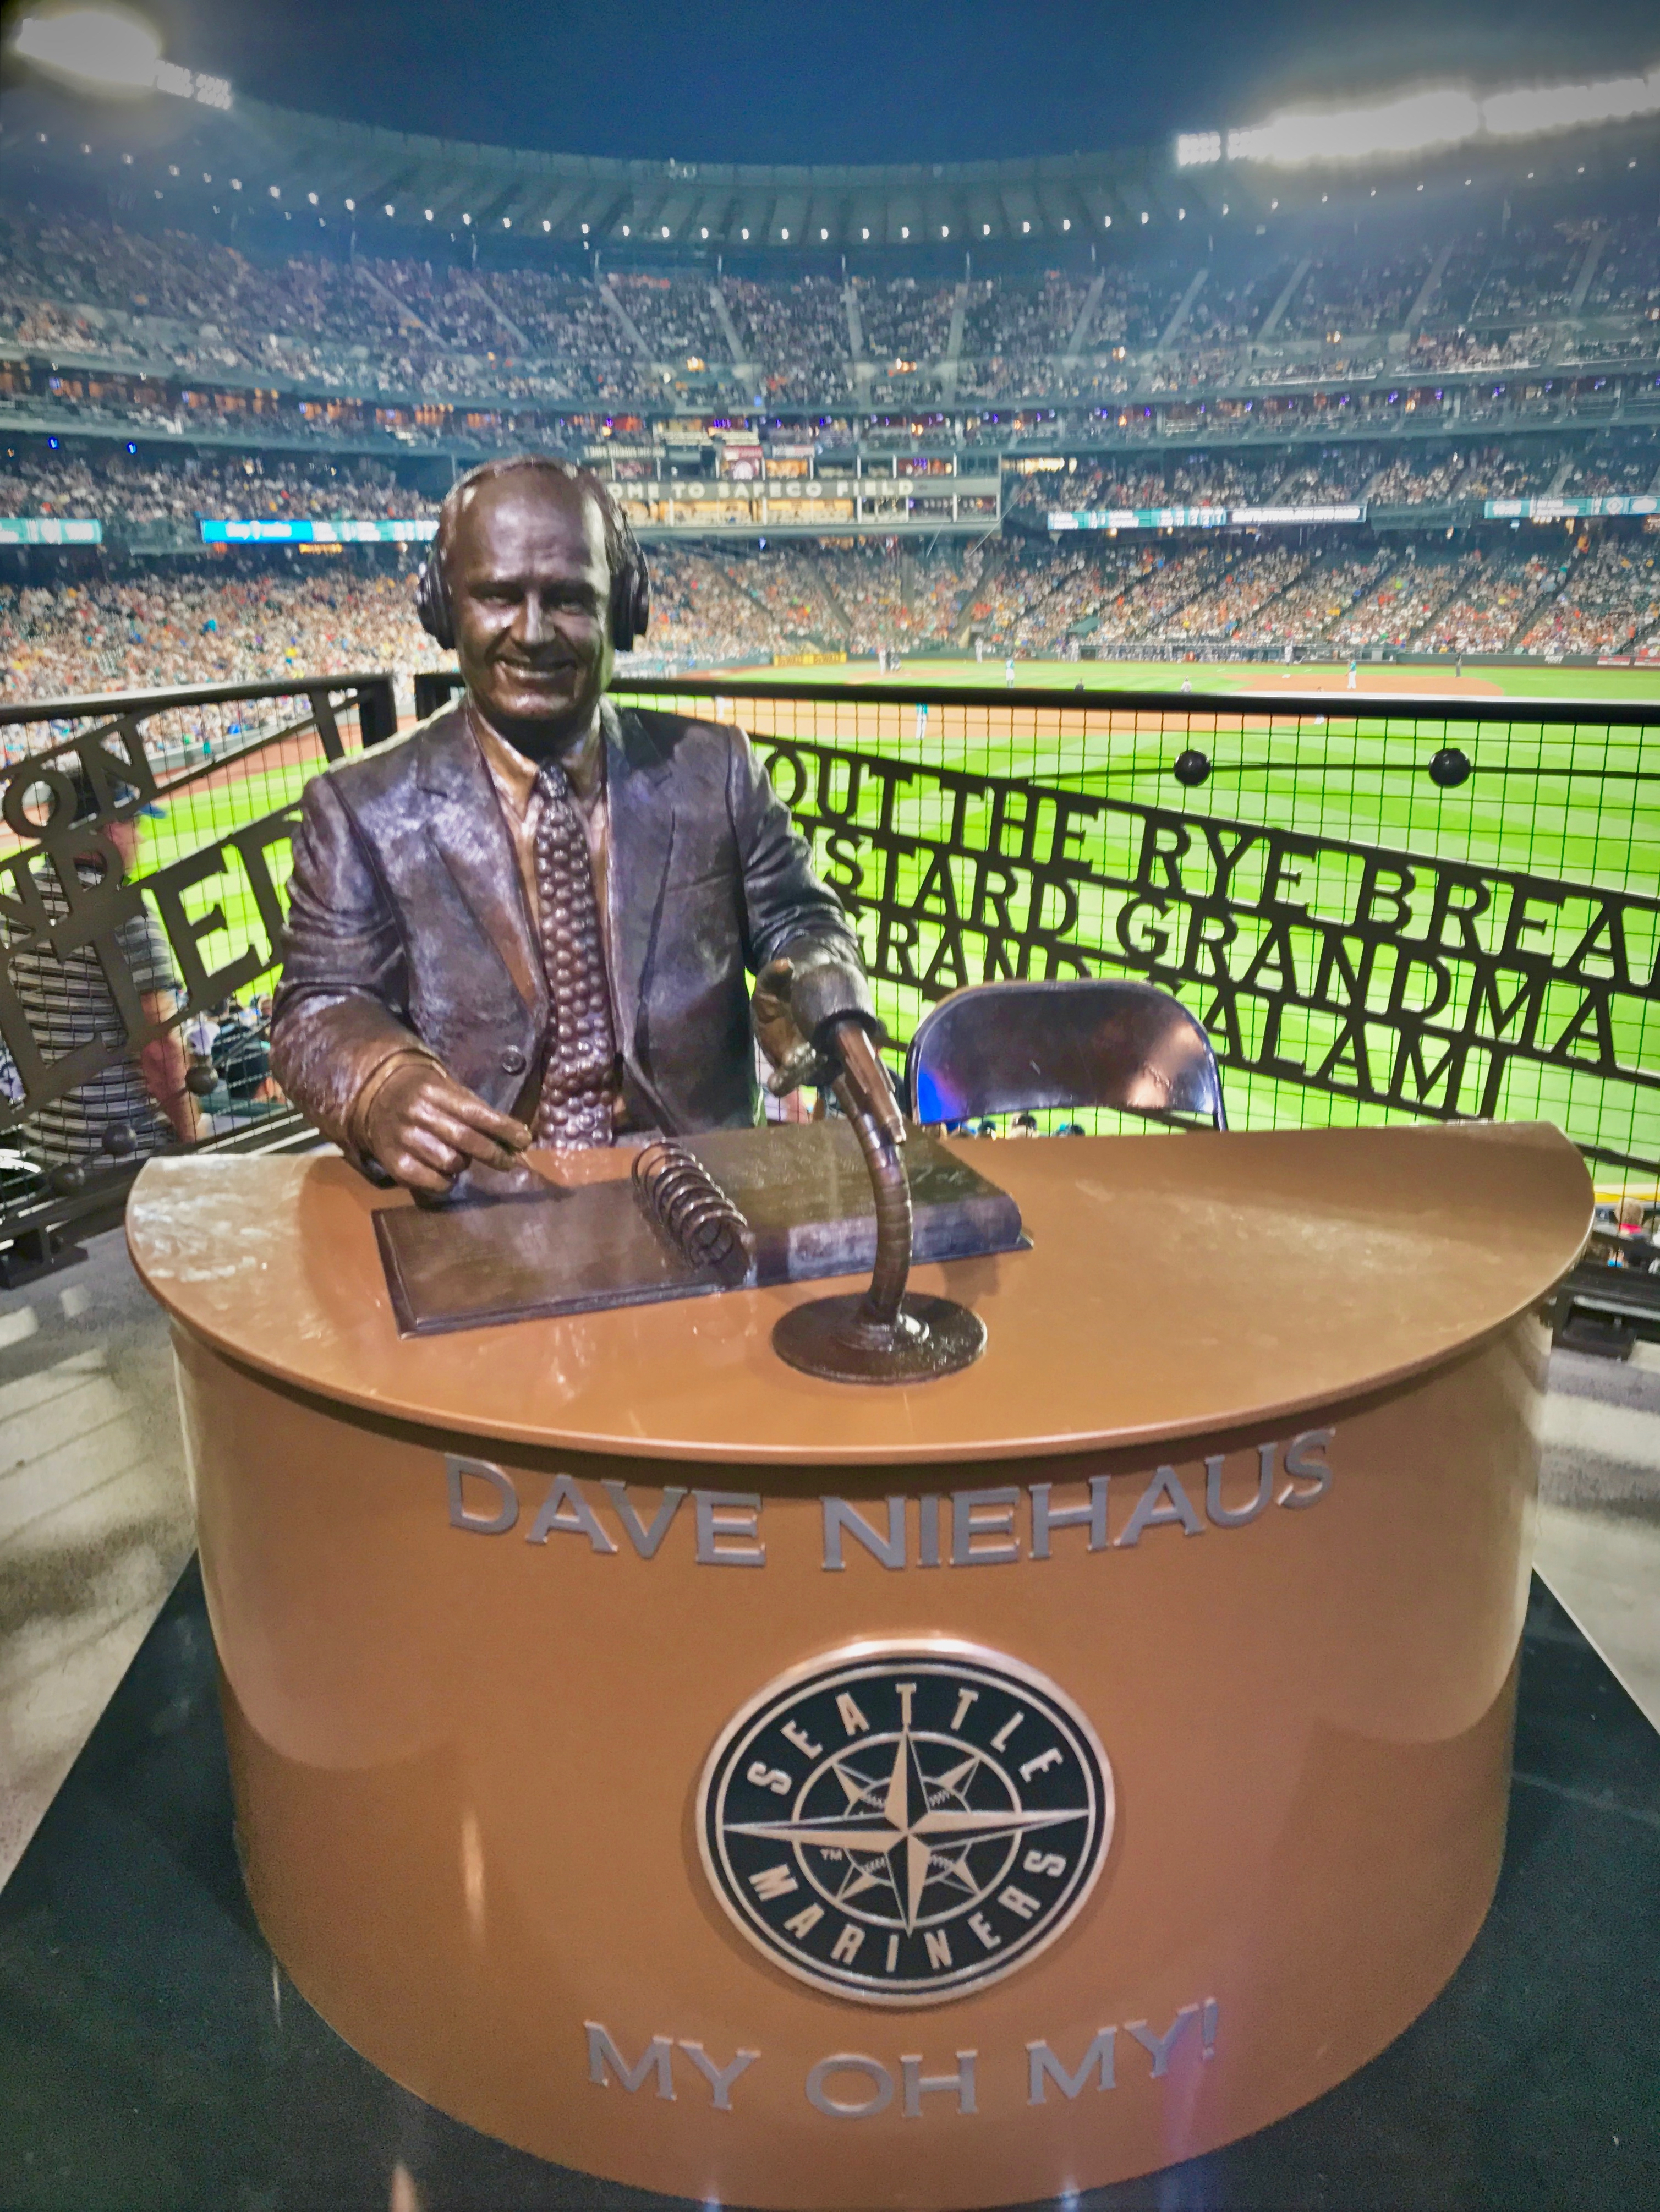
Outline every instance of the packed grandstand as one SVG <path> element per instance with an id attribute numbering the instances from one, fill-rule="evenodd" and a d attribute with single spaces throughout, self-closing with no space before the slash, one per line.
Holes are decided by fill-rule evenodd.
<path id="1" fill-rule="evenodd" d="M 1464 199 L 1444 177 L 1428 199 L 1353 185 L 1341 211 L 1303 200 L 1177 204 L 1168 179 L 1135 226 L 1107 214 L 1086 244 L 1082 210 L 1121 205 L 1080 167 L 1074 199 L 1001 198 L 994 259 L 895 240 L 894 197 L 881 252 L 786 252 L 778 199 L 765 255 L 695 244 L 689 216 L 654 247 L 613 201 L 601 251 L 568 194 L 562 221 L 462 229 L 452 212 L 422 235 L 393 221 L 294 219 L 290 186 L 181 172 L 184 144 L 128 155 L 14 125 L 0 131 L 0 686 L 10 701 L 336 670 L 442 665 L 412 617 L 411 571 L 457 471 L 494 452 L 535 447 L 576 458 L 609 477 L 652 553 L 656 613 L 642 664 L 653 668 L 950 653 L 1009 658 L 1660 657 L 1660 222 L 1638 164 L 1494 179 Z M 306 119 L 262 112 L 263 144 L 298 161 Z"/>
<path id="2" fill-rule="evenodd" d="M 727 276 L 723 271 L 501 268 L 387 256 L 304 252 L 267 262 L 215 238 L 14 202 L 0 212 L 0 337 L 25 357 L 72 356 L 115 380 L 96 397 L 168 419 L 168 394 L 139 387 L 186 380 L 185 416 L 215 383 L 282 397 L 285 388 L 449 410 L 452 402 L 659 408 L 667 393 L 720 390 L 746 404 L 838 410 L 883 398 L 943 401 L 1125 400 L 1237 385 L 1248 391 L 1503 369 L 1652 372 L 1660 362 L 1660 234 L 1650 213 L 1486 228 L 1373 253 L 1312 236 L 1195 235 L 1192 250 L 1026 274 Z M 402 426 L 435 434 L 447 425 L 431 419 Z"/>

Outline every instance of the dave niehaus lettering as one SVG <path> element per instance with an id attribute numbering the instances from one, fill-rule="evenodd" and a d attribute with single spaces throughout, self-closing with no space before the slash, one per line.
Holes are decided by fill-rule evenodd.
<path id="1" fill-rule="evenodd" d="M 1219 2008 L 1214 1998 L 1183 2005 L 1162 2032 L 1143 2019 L 1101 2027 L 1077 2050 L 1058 2052 L 1045 2039 L 1028 2041 L 1022 2058 L 1025 2101 L 1032 2106 L 1116 2088 L 1122 2068 L 1132 2064 L 1158 2081 L 1187 2062 L 1201 2064 L 1216 2056 Z M 902 2054 L 891 2060 L 849 2050 L 827 2055 L 811 2067 L 802 2085 L 807 2101 L 825 2118 L 842 2121 L 874 2118 L 898 2101 L 903 2118 L 922 2118 L 925 2097 L 939 2100 L 927 2109 L 970 2116 L 978 2114 L 980 2053 L 972 2048 L 956 2050 L 952 2069 L 925 2073 L 922 2054 Z M 732 2112 L 735 2084 L 763 2058 L 758 2050 L 739 2048 L 724 2066 L 698 2042 L 657 2033 L 631 2062 L 605 2024 L 585 2021 L 589 2082 L 635 2094 L 651 2081 L 656 2099 L 676 2102 L 680 2093 L 709 2096 L 714 2111 Z M 1011 2054 L 992 2063 L 1006 2072 Z"/>
<path id="2" fill-rule="evenodd" d="M 1088 1552 L 1134 1549 L 1152 1530 L 1177 1528 L 1187 1537 L 1245 1527 L 1271 1508 L 1303 1510 L 1325 1499 L 1334 1481 L 1329 1452 L 1335 1431 L 1321 1427 L 1229 1455 L 1213 1454 L 1184 1474 L 1161 1463 L 1148 1475 L 962 1488 L 854 1503 L 836 1496 L 821 1497 L 822 1567 L 844 1572 L 852 1557 L 866 1554 L 888 1571 L 992 1566 L 1050 1559 L 1056 1542 L 1081 1542 Z M 690 1530 L 695 1563 L 713 1567 L 762 1568 L 768 1559 L 760 1493 L 666 1486 L 648 1518 L 643 1517 L 624 1480 L 599 1481 L 606 1509 L 569 1474 L 556 1473 L 535 1505 L 520 1497 L 518 1480 L 491 1462 L 451 1454 L 446 1459 L 450 1525 L 476 1535 L 504 1536 L 523 1526 L 524 1540 L 540 1547 L 556 1535 L 580 1538 L 599 1556 L 635 1555 L 649 1563 L 676 1532 Z"/>

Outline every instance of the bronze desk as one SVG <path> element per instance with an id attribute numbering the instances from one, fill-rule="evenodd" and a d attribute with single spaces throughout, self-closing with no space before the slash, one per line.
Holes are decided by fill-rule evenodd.
<path id="1" fill-rule="evenodd" d="M 772 1322 L 813 1284 L 399 1341 L 368 1219 L 380 1197 L 334 1158 L 151 1162 L 128 1214 L 136 1264 L 170 1313 L 249 1887 L 264 1930 L 299 1987 L 346 2039 L 411 2090 L 477 2126 L 564 2165 L 698 2199 L 796 2208 L 994 2205 L 1091 2186 L 1203 2152 L 1314 2098 L 1385 2046 L 1444 1984 L 1480 1927 L 1499 1869 L 1547 1339 L 1535 1309 L 1584 1241 L 1591 1194 L 1578 1155 L 1548 1127 L 1016 1141 L 969 1150 L 1019 1201 L 1033 1249 L 916 1273 L 977 1309 L 990 1334 L 977 1366 L 925 1389 L 862 1390 L 810 1380 L 770 1353 Z M 928 1652 L 937 1642 L 1054 1686 L 1098 1738 L 1108 1778 L 1093 1877 L 1011 1972 L 994 1972 L 1010 1917 L 952 1921 L 923 1962 L 940 1982 L 836 1993 L 758 1941 L 715 1889 L 699 1785 L 712 1746 L 768 1686 L 850 1645 Z M 1015 1914 L 1038 1914 L 1045 1861 L 1038 1836 L 1014 1875 Z"/>

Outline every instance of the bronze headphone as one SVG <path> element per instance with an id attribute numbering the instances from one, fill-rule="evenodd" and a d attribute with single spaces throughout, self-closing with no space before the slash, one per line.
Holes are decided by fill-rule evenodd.
<path id="1" fill-rule="evenodd" d="M 543 469 L 590 490 L 600 504 L 612 569 L 609 607 L 611 640 L 616 652 L 628 652 L 648 630 L 650 611 L 650 576 L 645 556 L 627 518 L 603 479 L 550 457 L 529 456 L 505 462 L 486 462 L 461 477 L 445 499 L 447 510 L 471 485 L 524 467 Z M 453 620 L 441 551 L 444 520 L 441 517 L 439 531 L 417 580 L 416 610 L 422 627 L 444 650 L 453 650 L 455 641 Z"/>

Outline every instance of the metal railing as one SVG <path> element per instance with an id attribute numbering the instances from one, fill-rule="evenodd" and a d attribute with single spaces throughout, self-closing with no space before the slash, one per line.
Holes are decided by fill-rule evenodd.
<path id="1" fill-rule="evenodd" d="M 1609 1192 L 1655 1193 L 1660 1160 L 1660 708 L 1300 692 L 1266 677 L 1262 692 L 1225 696 L 728 679 L 631 680 L 622 702 L 742 722 L 861 934 L 884 1019 L 902 1044 L 927 1004 L 960 985 L 999 977 L 1121 972 L 1176 991 L 1214 1038 L 1235 1128 L 1482 1117 L 1552 1119 L 1578 1143 Z M 0 1028 L 9 1057 L 11 1178 L 0 1162 L 0 1243 L 31 1204 L 64 1206 L 119 1183 L 136 1157 L 118 1120 L 78 1158 L 46 1142 L 60 1101 L 178 1030 L 205 1144 L 265 1143 L 304 1134 L 278 1098 L 223 1096 L 205 1024 L 236 997 L 258 1047 L 259 1002 L 271 985 L 295 802 L 309 775 L 393 729 L 392 678 L 380 675 L 0 709 L 0 737 L 23 748 L 0 785 Z M 90 947 L 121 1023 L 80 1059 L 42 1048 L 30 959 L 85 957 Z M 145 993 L 121 944 L 143 915 L 171 982 Z M 88 848 L 125 823 L 139 840 L 136 868 L 88 878 Z M 417 677 L 417 714 L 441 707 L 459 679 Z M 244 1037 L 240 1090 L 258 1063 Z"/>
<path id="2" fill-rule="evenodd" d="M 310 1139 L 307 1127 L 269 1082 L 268 1017 L 297 798 L 309 775 L 396 731 L 392 678 L 378 672 L 329 678 L 55 701 L 0 711 L 0 1241 L 43 1258 L 52 1237 L 74 1218 L 118 1200 L 144 1156 L 179 1146 L 270 1146 Z"/>
<path id="3" fill-rule="evenodd" d="M 830 882 L 858 919 L 883 1018 L 903 1041 L 928 1002 L 964 984 L 1001 977 L 1109 973 L 1138 975 L 1177 993 L 1210 1031 L 1226 1075 L 1230 1126 L 1243 1128 L 1420 1119 L 1548 1118 L 1561 1125 L 1612 1188 L 1652 1191 L 1660 1160 L 1660 709 L 1549 701 L 1449 700 L 1295 690 L 1284 680 L 1250 696 L 683 681 L 631 688 L 629 703 L 742 721 Z"/>

